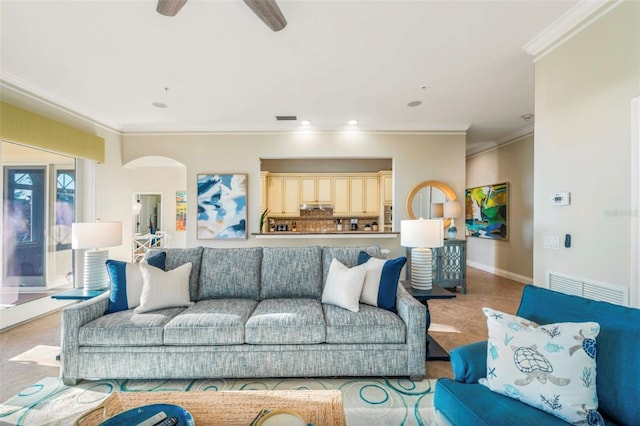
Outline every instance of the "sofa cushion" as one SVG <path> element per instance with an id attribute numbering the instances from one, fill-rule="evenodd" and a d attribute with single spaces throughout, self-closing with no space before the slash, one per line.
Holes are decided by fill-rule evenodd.
<path id="1" fill-rule="evenodd" d="M 366 265 L 361 265 L 349 268 L 344 265 L 337 260 L 333 258 L 331 265 L 327 281 L 324 288 L 321 300 L 323 304 L 331 304 L 353 312 L 358 312 L 359 308 L 359 301 L 363 285 L 366 272 Z"/>
<path id="2" fill-rule="evenodd" d="M 169 271 L 186 263 L 192 263 L 192 267 L 189 278 L 189 288 L 190 300 L 193 301 L 197 300 L 197 296 L 201 266 L 203 247 L 185 248 L 163 248 L 162 250 L 166 252 L 166 257 L 165 270 Z"/>
<path id="3" fill-rule="evenodd" d="M 361 303 L 359 312 L 354 312 L 331 305 L 323 305 L 326 324 L 326 343 L 349 344 L 371 343 L 390 344 L 401 344 L 406 342 L 406 326 L 400 317 L 393 312 Z"/>
<path id="4" fill-rule="evenodd" d="M 245 343 L 250 344 L 308 344 L 323 343 L 325 339 L 325 323 L 321 302 L 316 299 L 268 299 L 260 301 L 248 320 L 245 327 Z"/>
<path id="5" fill-rule="evenodd" d="M 198 293 L 198 300 L 222 298 L 238 298 L 259 299 L 262 252 L 262 248 L 258 247 L 246 248 L 207 248 L 203 250 Z"/>
<path id="6" fill-rule="evenodd" d="M 110 259 L 106 261 L 106 266 L 110 281 L 110 286 L 109 303 L 107 308 L 105 314 L 131 309 L 139 306 L 143 285 L 142 275 L 140 269 L 140 264 L 131 263 Z M 143 261 L 150 265 L 165 271 L 166 252 L 159 252 L 148 257 Z"/>
<path id="7" fill-rule="evenodd" d="M 228 345 L 244 343 L 244 325 L 257 305 L 257 301 L 245 299 L 214 299 L 199 301 L 193 306 L 181 312 L 165 325 L 164 336 L 164 343 L 171 345 Z"/>
<path id="8" fill-rule="evenodd" d="M 434 398 L 434 405 L 437 411 L 442 412 L 453 425 L 494 426 L 568 426 L 569 424 L 559 418 L 548 413 L 527 405 L 519 401 L 493 392 L 479 384 L 473 384 L 461 383 L 448 378 L 441 378 L 436 383 L 436 388 Z"/>
<path id="9" fill-rule="evenodd" d="M 367 269 L 360 301 L 367 304 L 396 312 L 396 298 L 398 282 L 403 268 L 407 260 L 404 256 L 388 260 L 375 258 L 363 251 L 359 252 L 358 264 L 365 264 Z"/>
<path id="10" fill-rule="evenodd" d="M 264 247 L 263 252 L 260 299 L 288 298 L 312 298 L 321 299 L 322 287 L 321 247 L 317 246 L 288 248 L 284 247 Z"/>
<path id="11" fill-rule="evenodd" d="M 587 423 L 587 417 L 597 419 L 598 398 L 596 392 L 596 338 L 600 329 L 599 324 L 594 322 L 570 323 L 557 323 L 541 326 L 527 319 L 484 307 L 483 311 L 487 317 L 488 336 L 487 359 L 487 376 L 479 381 L 493 391 L 518 400 L 572 423 Z"/>
<path id="12" fill-rule="evenodd" d="M 597 368 L 598 410 L 603 416 L 621 424 L 635 424 L 640 418 L 640 404 L 628 404 L 628 395 L 640 395 L 640 381 L 637 373 L 640 369 L 640 357 L 638 357 L 638 342 L 640 342 L 640 310 L 565 294 L 528 284 L 524 289 L 517 315 L 542 324 L 557 322 L 578 322 L 593 321 L 600 324 L 600 332 L 596 342 L 597 354 L 596 362 Z"/>
<path id="13" fill-rule="evenodd" d="M 148 346 L 163 345 L 164 326 L 185 308 L 170 308 L 147 313 L 137 314 L 132 310 L 122 311 L 102 316 L 86 324 L 79 329 L 79 346 Z"/>
<path id="14" fill-rule="evenodd" d="M 367 247 L 322 247 L 322 284 L 324 288 L 329 271 L 332 259 L 336 259 L 346 266 L 350 268 L 358 265 L 359 252 L 363 251 L 373 257 L 382 258 L 382 254 L 379 246 L 371 246 Z"/>

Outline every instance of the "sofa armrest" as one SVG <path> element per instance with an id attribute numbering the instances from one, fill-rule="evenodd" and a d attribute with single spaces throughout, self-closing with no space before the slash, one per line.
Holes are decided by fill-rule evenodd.
<path id="1" fill-rule="evenodd" d="M 396 300 L 396 305 L 397 313 L 406 325 L 406 340 L 409 347 L 409 357 L 408 362 L 409 376 L 417 378 L 425 376 L 426 370 L 425 364 L 426 348 L 425 340 L 426 336 L 426 319 L 427 314 L 426 307 L 407 292 L 403 285 L 398 285 Z"/>
<path id="2" fill-rule="evenodd" d="M 459 382 L 466 383 L 477 383 L 480 378 L 486 377 L 487 367 L 487 341 L 483 341 L 455 348 L 450 353 L 450 358 L 454 379 Z"/>
<path id="3" fill-rule="evenodd" d="M 67 307 L 62 310 L 61 323 L 61 375 L 65 384 L 69 383 L 78 378 L 78 370 L 77 355 L 79 351 L 79 331 L 82 326 L 102 316 L 107 308 L 109 299 L 109 291 L 99 296 Z"/>

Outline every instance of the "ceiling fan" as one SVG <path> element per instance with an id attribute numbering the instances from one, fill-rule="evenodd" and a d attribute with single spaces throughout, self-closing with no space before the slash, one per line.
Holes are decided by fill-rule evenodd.
<path id="1" fill-rule="evenodd" d="M 287 22 L 275 0 L 243 0 L 246 5 L 272 30 L 275 32 L 282 30 L 287 24 Z M 157 12 L 165 16 L 175 16 L 185 4 L 188 0 L 158 0 L 157 7 Z"/>

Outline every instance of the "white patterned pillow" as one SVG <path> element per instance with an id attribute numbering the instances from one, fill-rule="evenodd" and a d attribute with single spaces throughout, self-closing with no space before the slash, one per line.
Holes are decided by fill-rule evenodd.
<path id="1" fill-rule="evenodd" d="M 488 333 L 487 362 L 487 377 L 479 382 L 493 391 L 521 401 L 575 424 L 604 425 L 602 418 L 597 411 L 598 401 L 596 390 L 596 338 L 600 330 L 599 324 L 595 322 L 575 323 L 562 323 L 539 325 L 526 319 L 484 307 L 483 311 L 487 317 Z"/>
<path id="2" fill-rule="evenodd" d="M 140 269 L 143 281 L 143 286 L 140 298 L 140 305 L 133 311 L 138 314 L 173 307 L 182 307 L 191 305 L 189 293 L 189 280 L 192 264 L 189 262 L 167 272 L 143 263 L 140 264 Z"/>
<path id="3" fill-rule="evenodd" d="M 332 259 L 321 301 L 326 304 L 331 304 L 355 312 L 359 312 L 359 301 L 363 286 L 367 269 L 365 264 L 349 268 L 334 258 Z"/>

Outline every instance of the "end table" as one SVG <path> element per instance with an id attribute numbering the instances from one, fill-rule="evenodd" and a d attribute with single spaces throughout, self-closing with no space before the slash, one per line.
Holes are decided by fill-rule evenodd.
<path id="1" fill-rule="evenodd" d="M 450 359 L 449 355 L 446 350 L 433 339 L 428 333 L 431 321 L 428 305 L 428 300 L 433 299 L 451 299 L 456 297 L 455 293 L 453 293 L 445 289 L 434 283 L 431 290 L 422 290 L 416 289 L 411 286 L 409 281 L 402 281 L 403 285 L 409 294 L 410 294 L 417 300 L 424 304 L 427 310 L 426 321 L 426 326 L 427 332 L 425 337 L 426 351 L 426 360 L 442 360 L 449 361 Z"/>

